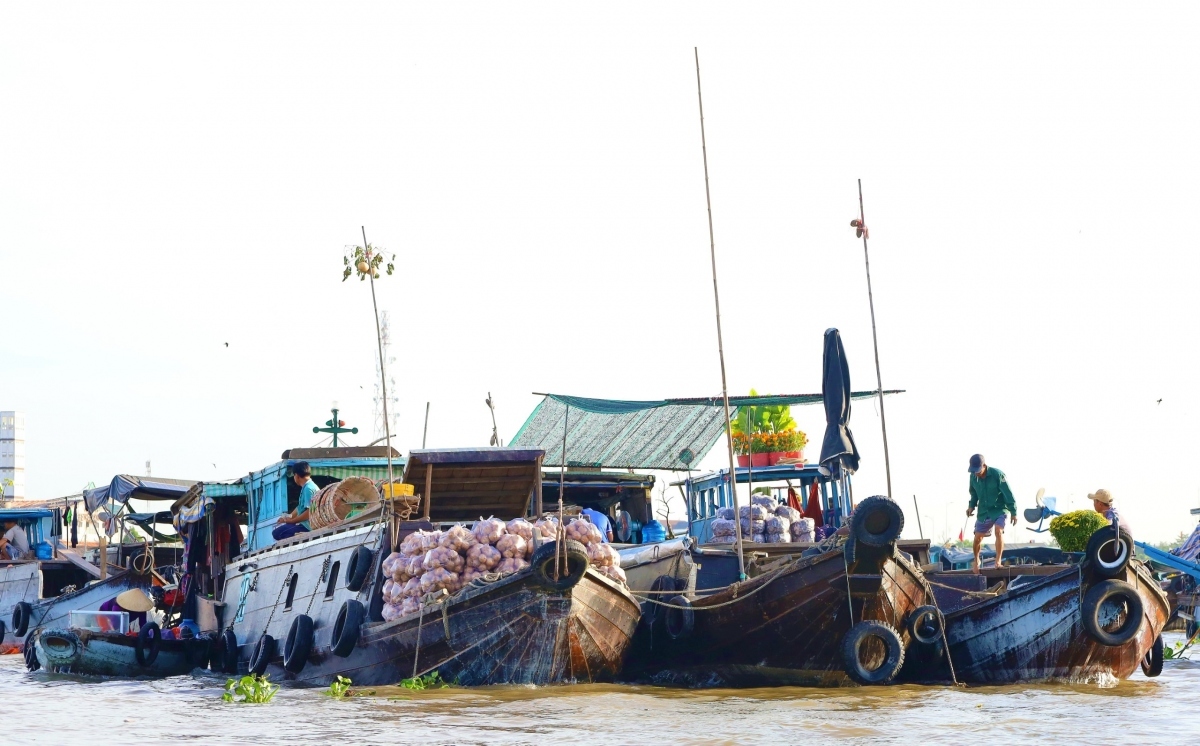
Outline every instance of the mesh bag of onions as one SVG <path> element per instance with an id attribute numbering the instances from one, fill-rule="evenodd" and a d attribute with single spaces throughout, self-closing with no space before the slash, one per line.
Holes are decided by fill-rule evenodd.
<path id="1" fill-rule="evenodd" d="M 506 531 L 506 527 L 504 522 L 492 517 L 485 520 L 478 521 L 472 529 L 475 540 L 479 543 L 494 544 L 499 541 Z"/>
<path id="2" fill-rule="evenodd" d="M 802 516 L 801 512 L 787 505 L 779 505 L 774 511 L 776 516 L 786 518 L 791 523 L 799 520 Z"/>
<path id="3" fill-rule="evenodd" d="M 751 498 L 751 503 L 762 507 L 769 512 L 773 512 L 778 503 L 771 497 L 760 495 L 756 495 Z"/>
<path id="4" fill-rule="evenodd" d="M 598 527 L 593 524 L 589 521 L 584 519 L 575 519 L 566 525 L 566 534 L 567 538 L 577 541 L 582 544 L 587 545 L 599 543 L 603 542 L 603 537 Z"/>
<path id="5" fill-rule="evenodd" d="M 813 518 L 802 517 L 791 523 L 790 530 L 793 542 L 811 542 L 816 541 L 815 522 Z"/>
<path id="6" fill-rule="evenodd" d="M 711 524 L 712 534 L 715 536 L 727 536 L 732 537 L 736 535 L 736 525 L 734 521 L 719 518 L 713 520 Z"/>

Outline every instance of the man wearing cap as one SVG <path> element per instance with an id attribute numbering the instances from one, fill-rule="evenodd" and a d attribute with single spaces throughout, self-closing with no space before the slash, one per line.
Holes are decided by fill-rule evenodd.
<path id="1" fill-rule="evenodd" d="M 971 456 L 969 467 L 970 474 L 969 487 L 971 498 L 966 515 L 971 516 L 978 507 L 979 512 L 974 529 L 974 538 L 972 571 L 978 574 L 980 567 L 980 554 L 983 540 L 986 535 L 995 532 L 995 566 L 1000 567 L 1002 563 L 1003 545 L 1003 532 L 1007 513 L 1011 515 L 1014 526 L 1017 520 L 1017 514 L 1014 497 L 1003 472 L 987 465 L 981 453 Z"/>
<path id="2" fill-rule="evenodd" d="M 309 464 L 303 460 L 294 464 L 292 468 L 293 479 L 300 488 L 299 500 L 296 509 L 278 518 L 276 527 L 272 531 L 273 538 L 277 541 L 291 537 L 299 533 L 310 531 L 309 521 L 309 508 L 312 499 L 318 491 L 316 483 L 312 481 Z"/>
<path id="3" fill-rule="evenodd" d="M 1088 495 L 1088 498 L 1093 501 L 1093 505 L 1096 512 L 1102 514 L 1112 523 L 1118 524 L 1120 528 L 1126 530 L 1132 537 L 1132 531 L 1130 525 L 1124 518 L 1120 517 L 1113 506 L 1114 502 L 1114 498 L 1108 490 L 1104 489 L 1098 489 L 1097 491 Z"/>

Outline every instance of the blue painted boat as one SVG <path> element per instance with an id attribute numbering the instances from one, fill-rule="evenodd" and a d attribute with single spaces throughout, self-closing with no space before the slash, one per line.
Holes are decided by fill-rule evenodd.
<path id="1" fill-rule="evenodd" d="M 144 638 L 113 632 L 104 632 L 75 628 L 52 627 L 40 629 L 33 638 L 35 654 L 40 667 L 48 672 L 103 676 L 119 676 L 162 677 L 185 674 L 207 665 L 210 641 L 200 638 L 184 640 L 165 639 L 147 642 Z"/>

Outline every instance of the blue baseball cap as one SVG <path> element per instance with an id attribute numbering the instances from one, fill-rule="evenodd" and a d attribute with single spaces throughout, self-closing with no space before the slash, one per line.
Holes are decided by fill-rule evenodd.
<path id="1" fill-rule="evenodd" d="M 969 472 L 973 474 L 978 472 L 985 466 L 985 460 L 982 454 L 974 454 L 970 459 Z"/>

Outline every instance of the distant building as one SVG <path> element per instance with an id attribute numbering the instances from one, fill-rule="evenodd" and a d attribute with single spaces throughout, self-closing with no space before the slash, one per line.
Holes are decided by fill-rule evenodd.
<path id="1" fill-rule="evenodd" d="M 0 483 L 3 487 L 3 499 L 20 499 L 25 497 L 25 424 L 23 413 L 18 411 L 0 411 Z"/>

